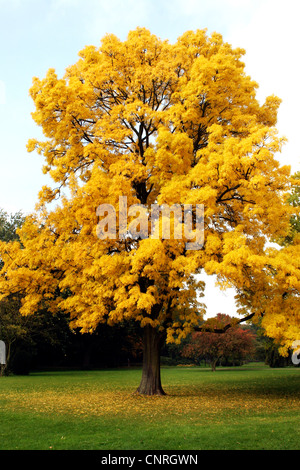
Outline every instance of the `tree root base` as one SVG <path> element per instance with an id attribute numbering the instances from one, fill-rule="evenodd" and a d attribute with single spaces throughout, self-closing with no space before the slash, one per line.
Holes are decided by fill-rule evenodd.
<path id="1" fill-rule="evenodd" d="M 143 392 L 138 389 L 134 392 L 133 391 L 133 395 L 148 396 L 164 396 L 168 395 L 162 390 L 158 390 L 153 392 Z"/>

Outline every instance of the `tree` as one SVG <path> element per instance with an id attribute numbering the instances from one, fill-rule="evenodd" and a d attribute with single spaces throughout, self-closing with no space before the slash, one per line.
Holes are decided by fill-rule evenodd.
<path id="1" fill-rule="evenodd" d="M 216 273 L 222 283 L 242 290 L 248 281 L 247 263 L 254 267 L 252 276 L 260 278 L 262 269 L 270 263 L 265 244 L 270 238 L 285 236 L 293 208 L 284 204 L 284 195 L 291 187 L 290 168 L 279 164 L 275 157 L 283 143 L 275 128 L 279 98 L 270 95 L 262 106 L 256 98 L 257 84 L 244 72 L 243 49 L 234 49 L 217 34 L 207 35 L 206 31 L 186 32 L 173 44 L 162 40 L 143 28 L 136 28 L 123 42 L 113 35 L 105 35 L 99 48 L 90 45 L 80 52 L 78 63 L 67 68 L 62 79 L 51 68 L 44 79 L 34 78 L 30 93 L 35 105 L 34 120 L 43 130 L 45 141 L 29 140 L 28 150 L 37 152 L 44 157 L 43 171 L 52 177 L 54 185 L 40 190 L 38 209 L 27 219 L 20 232 L 21 241 L 0 245 L 4 265 L 0 289 L 3 297 L 21 289 L 24 295 L 21 311 L 24 315 L 33 314 L 42 303 L 54 312 L 58 309 L 70 312 L 72 328 L 80 328 L 83 333 L 94 331 L 101 322 L 113 325 L 126 320 L 138 322 L 144 333 L 144 357 L 142 377 L 138 392 L 144 394 L 164 394 L 160 377 L 160 348 L 164 341 L 178 343 L 198 326 L 206 308 L 200 301 L 205 285 L 194 276 L 204 270 L 209 274 Z M 155 230 L 145 237 L 145 218 L 131 212 L 128 219 L 134 225 L 123 225 L 124 207 L 118 203 L 126 197 L 127 206 L 143 205 L 147 216 L 153 205 L 189 205 L 189 216 L 196 225 L 197 205 L 204 205 L 204 244 L 202 249 L 189 249 L 191 238 L 185 231 L 178 236 L 178 228 L 187 228 L 174 214 L 170 219 L 179 221 L 169 237 L 157 236 Z M 108 215 L 116 215 L 115 226 L 112 222 Z M 98 207 L 107 209 L 105 213 L 99 212 Z"/>
<path id="2" fill-rule="evenodd" d="M 20 210 L 14 214 L 9 214 L 1 208 L 0 210 L 0 241 L 8 242 L 10 241 L 19 240 L 18 233 L 17 235 L 17 230 L 21 227 L 24 222 L 25 218 Z M 3 262 L 0 256 L 0 267 L 3 268 Z"/>
<path id="3" fill-rule="evenodd" d="M 295 181 L 295 185 L 292 189 L 290 196 L 288 198 L 287 203 L 295 208 L 295 214 L 292 215 L 290 221 L 290 230 L 286 237 L 282 239 L 278 240 L 278 243 L 284 246 L 285 245 L 292 244 L 295 238 L 300 232 L 300 174 L 300 170 L 293 175 Z"/>
<path id="4" fill-rule="evenodd" d="M 204 326 L 202 332 L 194 332 L 191 337 L 191 341 L 185 346 L 182 353 L 183 357 L 191 358 L 197 363 L 204 359 L 209 361 L 214 372 L 218 362 L 222 359 L 228 362 L 235 362 L 239 363 L 254 353 L 254 343 L 255 337 L 250 331 L 237 326 L 228 328 L 223 334 L 211 332 L 211 328 L 220 329 L 234 322 L 234 319 L 227 315 L 221 314 L 217 314 L 217 316 L 208 320 Z M 204 331 L 207 326 L 208 331 Z"/>
<path id="5" fill-rule="evenodd" d="M 20 299 L 18 295 L 10 295 L 0 302 L 0 339 L 4 341 L 6 345 L 6 363 L 1 372 L 5 374 L 10 361 L 12 346 L 16 341 L 26 335 L 26 330 L 25 323 L 19 313 L 20 303 Z M 9 214 L 1 208 L 0 211 L 0 240 L 6 242 L 18 240 L 17 229 L 21 227 L 25 218 L 20 211 L 13 214 Z M 0 256 L 0 267 L 3 268 L 3 262 Z"/>
<path id="6" fill-rule="evenodd" d="M 278 345 L 275 343 L 273 339 L 267 337 L 267 341 L 265 345 L 265 363 L 271 367 L 272 368 L 284 367 L 290 365 L 291 365 L 291 357 L 285 357 L 280 354 L 278 349 Z"/>
<path id="7" fill-rule="evenodd" d="M 47 314 L 47 311 L 40 309 L 35 317 L 24 317 L 19 313 L 22 303 L 22 297 L 21 292 L 15 291 L 0 301 L 0 339 L 4 341 L 6 346 L 6 364 L 2 369 L 3 375 L 11 371 L 16 372 L 24 372 L 28 373 L 30 360 L 38 353 L 39 345 L 43 345 L 44 349 L 52 345 L 52 355 L 54 350 L 58 355 L 61 348 L 62 342 L 59 337 L 63 337 L 66 344 L 66 337 L 67 321 L 57 312 L 55 316 Z M 24 222 L 25 218 L 20 210 L 12 215 L 0 208 L 0 239 L 5 242 L 19 241 L 18 231 Z M 3 266 L 3 261 L 1 260 L 1 266 Z"/>
<path id="8" fill-rule="evenodd" d="M 2 370 L 2 375 L 6 374 L 9 368 L 12 354 L 12 349 L 17 340 L 23 339 L 27 335 L 26 320 L 19 314 L 20 305 L 20 301 L 17 296 L 8 297 L 0 302 L 0 339 L 5 342 L 6 348 L 6 363 Z"/>
<path id="9" fill-rule="evenodd" d="M 25 218 L 21 211 L 19 211 L 13 214 L 9 214 L 1 208 L 0 210 L 0 240 L 8 242 L 14 240 L 18 240 L 17 230 L 21 227 L 24 222 Z"/>

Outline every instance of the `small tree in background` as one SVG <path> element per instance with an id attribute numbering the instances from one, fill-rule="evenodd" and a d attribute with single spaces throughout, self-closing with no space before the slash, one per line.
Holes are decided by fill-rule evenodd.
<path id="1" fill-rule="evenodd" d="M 223 333 L 215 333 L 211 332 L 212 328 L 217 329 L 224 328 L 228 324 L 232 324 L 235 320 L 228 315 L 218 314 L 215 318 L 209 319 L 206 324 L 210 331 L 205 331 L 205 326 L 203 327 L 204 331 L 200 332 L 196 332 L 192 334 L 190 343 L 185 346 L 182 353 L 183 356 L 191 359 L 198 364 L 204 359 L 210 363 L 213 371 L 215 371 L 217 363 L 221 360 L 227 363 L 239 364 L 254 353 L 255 347 L 255 335 L 250 331 L 236 326 L 228 329 Z"/>

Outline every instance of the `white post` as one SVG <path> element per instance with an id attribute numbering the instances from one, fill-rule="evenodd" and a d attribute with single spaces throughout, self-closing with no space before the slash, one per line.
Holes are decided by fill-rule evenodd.
<path id="1" fill-rule="evenodd" d="M 0 342 L 0 375 L 4 375 L 3 374 L 4 367 L 6 363 L 6 348 L 5 344 L 1 339 Z"/>

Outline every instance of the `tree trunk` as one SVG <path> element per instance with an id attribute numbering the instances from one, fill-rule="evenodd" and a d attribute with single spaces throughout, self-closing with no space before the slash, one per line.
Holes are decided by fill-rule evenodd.
<path id="1" fill-rule="evenodd" d="M 147 395 L 166 395 L 161 385 L 160 368 L 160 352 L 162 340 L 162 335 L 154 328 L 148 325 L 144 328 L 143 361 L 142 379 L 136 393 Z"/>

